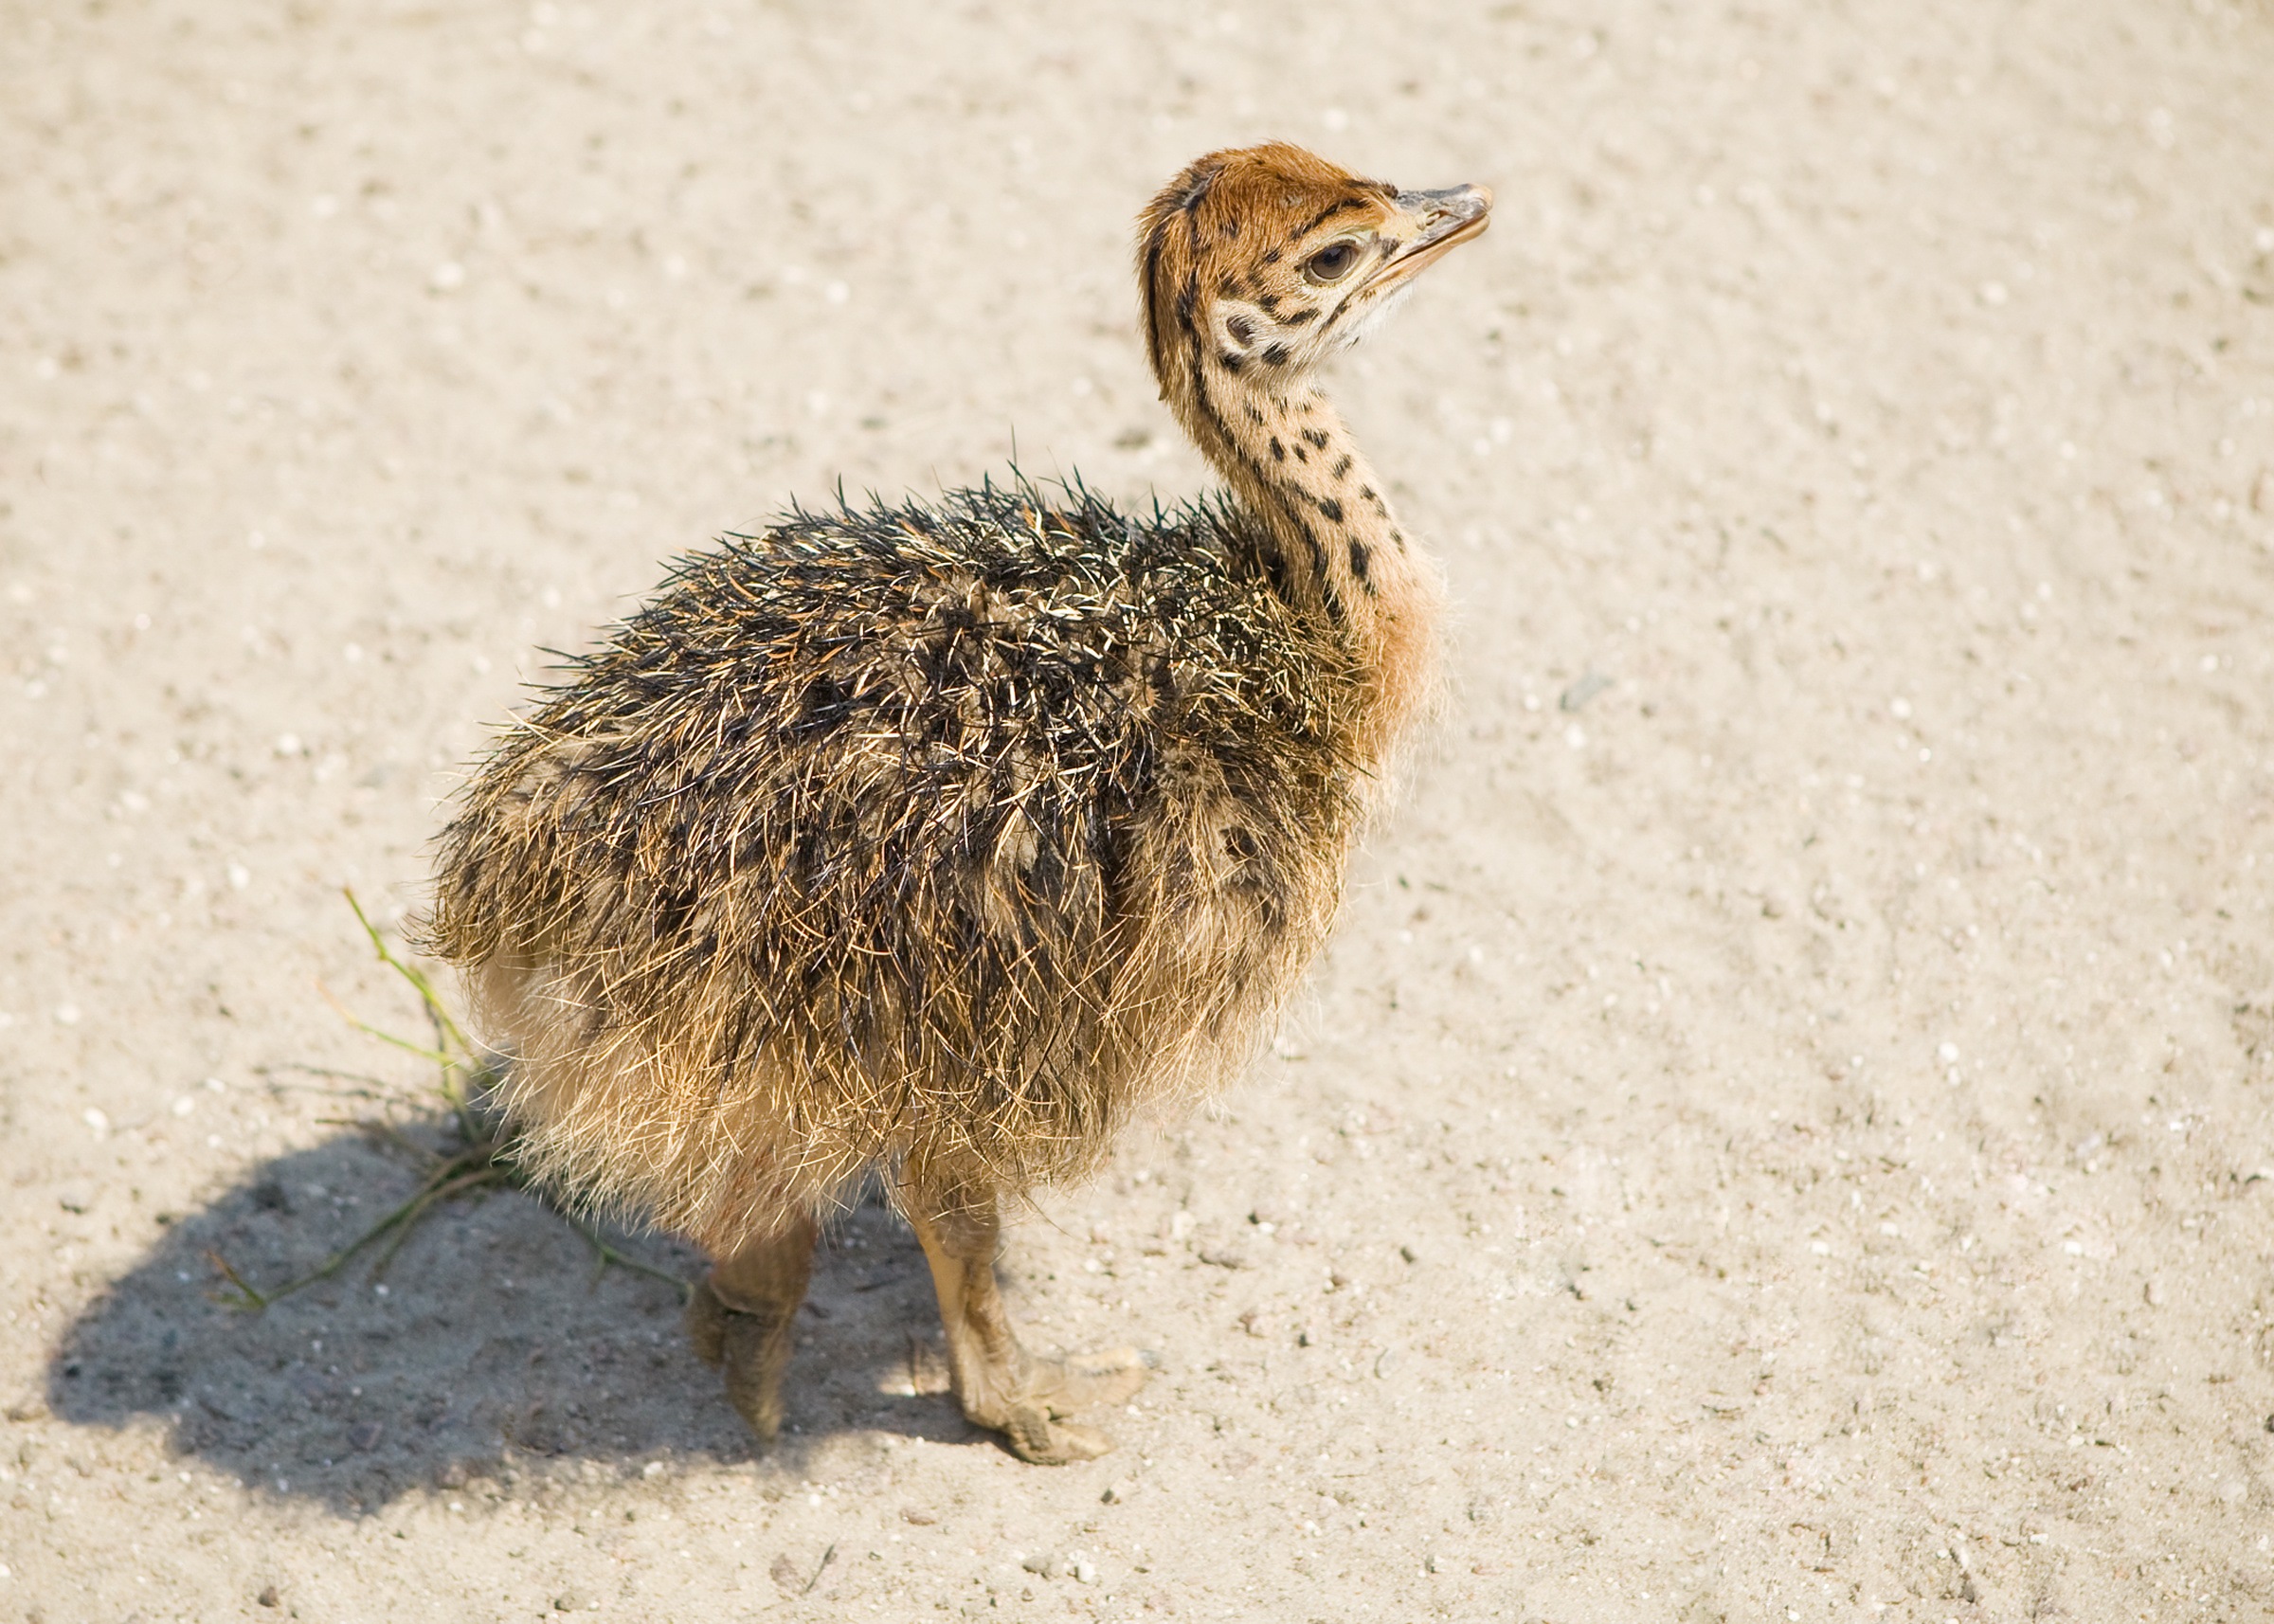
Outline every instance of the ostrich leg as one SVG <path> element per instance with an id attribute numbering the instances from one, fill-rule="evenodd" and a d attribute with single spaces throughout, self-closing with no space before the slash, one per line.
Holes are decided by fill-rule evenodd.
<path id="1" fill-rule="evenodd" d="M 929 1263 L 946 1335 L 953 1389 L 968 1420 L 1003 1434 L 1013 1451 L 1028 1461 L 1054 1465 L 1095 1458 L 1114 1447 L 1106 1433 L 1061 1418 L 1089 1405 L 1124 1401 L 1146 1380 L 1146 1357 L 1128 1347 L 1058 1360 L 1033 1355 L 1020 1344 L 1010 1323 L 993 1270 L 1002 1232 L 994 1189 L 979 1180 L 940 1176 L 936 1169 L 910 1169 L 903 1177 L 902 1202 Z"/>
<path id="2" fill-rule="evenodd" d="M 713 1366 L 723 1363 L 729 1398 L 763 1447 L 774 1443 L 783 1419 L 779 1386 L 792 1352 L 794 1319 L 806 1292 L 819 1229 L 810 1215 L 800 1215 L 784 1230 L 715 1259 L 710 1277 L 696 1286 L 686 1308 L 685 1323 L 697 1355 Z"/>

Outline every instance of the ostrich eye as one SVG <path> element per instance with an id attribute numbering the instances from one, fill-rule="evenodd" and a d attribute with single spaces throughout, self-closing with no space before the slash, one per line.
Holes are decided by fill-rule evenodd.
<path id="1" fill-rule="evenodd" d="M 1358 244 L 1346 239 L 1329 244 L 1306 262 L 1303 268 L 1306 279 L 1315 284 L 1326 284 L 1341 280 L 1356 264 L 1360 257 Z"/>

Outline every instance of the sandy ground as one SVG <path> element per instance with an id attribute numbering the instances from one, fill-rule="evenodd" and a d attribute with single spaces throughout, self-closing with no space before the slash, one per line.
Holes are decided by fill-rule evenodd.
<path id="1" fill-rule="evenodd" d="M 0 1619 L 745 1618 L 2261 1619 L 2274 1614 L 2274 12 L 2222 4 L 1290 5 L 1124 9 L 1039 6 L 115 4 L 0 7 Z M 1301 1017 L 1221 1112 L 1132 1142 L 1104 1182 L 1049 1200 L 1003 1262 L 1038 1342 L 1155 1346 L 1166 1364 L 1094 1466 L 1027 1468 L 952 1415 L 920 1259 L 881 1209 L 855 1215 L 823 1259 L 779 1454 L 760 1460 L 680 1338 L 671 1287 L 610 1270 L 546 1207 L 514 1194 L 448 1208 L 375 1280 L 362 1265 L 259 1316 L 216 1305 L 214 1253 L 258 1282 L 310 1265 L 403 1196 L 420 1168 L 352 1126 L 384 1111 L 434 1141 L 423 1066 L 351 1028 L 327 1000 L 417 1037 L 418 1006 L 370 955 L 338 893 L 351 884 L 390 928 L 419 900 L 439 798 L 546 660 L 629 605 L 673 553 L 834 488 L 932 492 L 1020 461 L 1133 499 L 1203 483 L 1144 376 L 1126 250 L 1138 203 L 1197 152 L 1276 134 L 1410 185 L 1489 182 L 1499 216 L 1340 377 L 1345 406 L 1459 601 L 1456 713 L 1401 815 L 1375 838 Z M 623 1244 L 679 1272 L 693 1256 L 652 1236 Z"/>

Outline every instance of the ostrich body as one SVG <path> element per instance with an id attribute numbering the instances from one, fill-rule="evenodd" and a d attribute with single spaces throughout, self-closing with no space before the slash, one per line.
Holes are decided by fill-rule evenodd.
<path id="1" fill-rule="evenodd" d="M 1155 197 L 1141 218 L 1138 255 L 1149 356 L 1165 400 L 1228 484 L 1227 494 L 1137 519 L 1074 485 L 1049 498 L 1023 481 L 952 494 L 937 505 L 802 513 L 683 561 L 661 590 L 500 740 L 443 835 L 427 946 L 466 969 L 478 1015 L 513 1060 L 503 1092 L 533 1166 L 580 1199 L 640 1213 L 701 1243 L 714 1266 L 688 1309 L 691 1333 L 761 1442 L 780 1428 L 779 1387 L 821 1215 L 870 1168 L 882 1167 L 930 1263 L 962 1408 L 1032 1461 L 1087 1459 L 1111 1446 L 1067 1413 L 1133 1393 L 1145 1372 L 1132 1351 L 1054 1362 L 1020 1346 L 993 1278 L 1001 1201 L 1093 1168 L 1131 1113 L 1208 1089 L 1242 1063 L 1328 931 L 1348 851 L 1435 680 L 1435 581 L 1313 377 L 1320 362 L 1374 325 L 1425 265 L 1487 224 L 1483 189 L 1402 193 L 1278 143 L 1203 156 Z"/>

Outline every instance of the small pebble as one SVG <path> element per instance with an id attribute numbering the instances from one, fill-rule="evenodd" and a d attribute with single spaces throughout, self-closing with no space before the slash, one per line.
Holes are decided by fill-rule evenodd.
<path id="1" fill-rule="evenodd" d="M 1053 1551 L 1028 1557 L 1022 1560 L 1020 1568 L 1047 1579 L 1055 1579 L 1064 1576 L 1068 1570 L 1065 1556 L 1060 1552 Z"/>
<path id="2" fill-rule="evenodd" d="M 900 1514 L 903 1521 L 914 1526 L 931 1526 L 939 1521 L 937 1513 L 928 1508 L 916 1507 L 907 1507 L 902 1510 Z"/>
<path id="3" fill-rule="evenodd" d="M 376 1448 L 384 1433 L 383 1425 L 376 1421 L 364 1421 L 350 1428 L 348 1435 L 352 1447 L 359 1453 L 369 1453 Z"/>
<path id="4" fill-rule="evenodd" d="M 2145 1285 L 2143 1294 L 2145 1302 L 2151 1307 L 2161 1307 L 2165 1300 L 2165 1291 L 2160 1280 L 2152 1278 Z"/>
<path id="5" fill-rule="evenodd" d="M 261 1589 L 256 1597 L 257 1604 L 273 1609 L 282 1604 L 279 1587 L 274 1584 L 270 1584 Z"/>
<path id="6" fill-rule="evenodd" d="M 567 1613 L 597 1609 L 598 1603 L 584 1591 L 572 1588 L 556 1595 L 552 1599 L 552 1607 L 556 1612 Z"/>
<path id="7" fill-rule="evenodd" d="M 1230 1270 L 1244 1270 L 1254 1267 L 1253 1262 L 1244 1252 L 1233 1247 L 1210 1247 L 1200 1250 L 1199 1256 L 1203 1263 Z"/>
<path id="8" fill-rule="evenodd" d="M 1562 692 L 1559 699 L 1559 708 L 1566 713 L 1577 713 L 1594 697 L 1612 685 L 1612 679 L 1604 674 L 1591 669 Z"/>
<path id="9" fill-rule="evenodd" d="M 1111 1483 L 1102 1491 L 1100 1498 L 1102 1503 L 1110 1505 L 1127 1504 L 1135 1491 L 1135 1480 L 1124 1477 Z"/>

